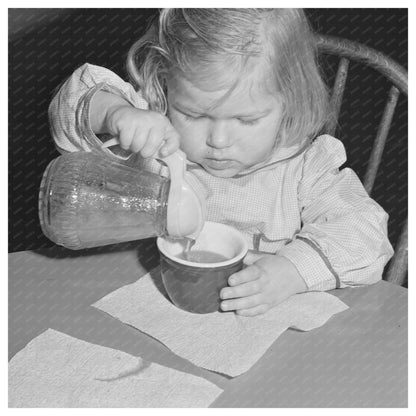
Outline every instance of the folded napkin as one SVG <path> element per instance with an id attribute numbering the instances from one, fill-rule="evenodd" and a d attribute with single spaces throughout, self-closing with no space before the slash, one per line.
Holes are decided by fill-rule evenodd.
<path id="1" fill-rule="evenodd" d="M 320 292 L 311 292 L 293 296 L 263 315 L 255 317 L 244 317 L 231 312 L 216 312 L 209 314 L 196 314 L 187 312 L 176 307 L 164 296 L 160 276 L 160 269 L 156 268 L 151 273 L 144 276 L 134 283 L 125 286 L 109 294 L 97 302 L 93 306 L 148 334 L 157 339 L 178 355 L 201 367 L 235 377 L 247 371 L 265 352 L 276 339 L 289 327 L 304 331 L 310 330 L 323 325 L 331 316 L 348 308 L 344 303 L 334 296 Z"/>
<path id="2" fill-rule="evenodd" d="M 9 407 L 206 407 L 215 400 L 222 390 L 207 380 L 153 363 L 120 351 L 86 342 L 53 330 L 49 329 L 31 341 L 22 351 L 15 355 L 9 364 Z"/>

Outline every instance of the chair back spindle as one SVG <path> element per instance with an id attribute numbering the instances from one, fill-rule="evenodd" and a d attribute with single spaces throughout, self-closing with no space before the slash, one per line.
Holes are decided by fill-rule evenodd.
<path id="1" fill-rule="evenodd" d="M 348 73 L 349 61 L 346 57 L 341 57 L 338 67 L 336 76 L 332 90 L 330 102 L 331 116 L 329 121 L 326 126 L 325 131 L 331 135 L 335 135 L 337 125 L 346 83 Z"/>
<path id="2" fill-rule="evenodd" d="M 400 92 L 394 85 L 390 90 L 388 98 L 373 146 L 364 180 L 364 186 L 369 195 L 371 194 L 377 174 L 383 153 L 386 141 L 393 117 L 395 108 L 397 103 Z"/>
<path id="3" fill-rule="evenodd" d="M 406 276 L 408 260 L 408 221 L 407 219 L 404 225 L 397 245 L 395 249 L 395 254 L 393 258 L 390 263 L 387 273 L 386 280 L 390 282 L 395 284 L 402 285 Z"/>

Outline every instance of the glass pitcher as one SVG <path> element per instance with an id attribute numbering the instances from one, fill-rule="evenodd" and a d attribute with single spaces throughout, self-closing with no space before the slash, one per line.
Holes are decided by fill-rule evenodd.
<path id="1" fill-rule="evenodd" d="M 186 158 L 182 151 L 178 151 L 162 160 L 169 167 L 169 178 L 157 174 L 149 170 L 129 166 L 121 161 L 106 155 L 89 152 L 77 152 L 61 155 L 50 163 L 44 172 L 39 193 L 39 214 L 41 227 L 44 234 L 55 243 L 71 249 L 80 249 L 136 240 L 157 236 L 169 236 L 175 238 L 197 238 L 205 220 L 205 196 L 200 184 L 193 176 L 186 171 Z"/>

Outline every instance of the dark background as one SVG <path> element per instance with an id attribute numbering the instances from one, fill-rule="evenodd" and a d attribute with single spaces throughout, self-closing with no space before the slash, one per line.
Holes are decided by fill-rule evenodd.
<path id="1" fill-rule="evenodd" d="M 59 155 L 50 136 L 47 115 L 47 109 L 55 88 L 79 66 L 86 62 L 107 67 L 126 79 L 126 73 L 124 67 L 125 57 L 130 46 L 143 32 L 149 21 L 158 13 L 158 9 L 9 9 L 9 252 L 51 247 L 53 243 L 43 236 L 39 225 L 37 209 L 38 189 L 43 172 L 50 161 Z M 375 70 L 351 63 L 345 95 L 336 136 L 342 140 L 347 150 L 348 160 L 347 164 L 363 179 L 372 145 L 390 85 Z M 408 18 L 407 9 L 305 9 L 312 26 L 317 32 L 342 37 L 363 43 L 384 53 L 407 68 L 408 34 Z M 407 215 L 407 98 L 401 97 L 399 101 L 372 196 L 390 214 L 389 235 L 394 246 Z M 330 85 L 336 71 L 336 60 L 325 57 L 322 62 L 326 78 Z"/>

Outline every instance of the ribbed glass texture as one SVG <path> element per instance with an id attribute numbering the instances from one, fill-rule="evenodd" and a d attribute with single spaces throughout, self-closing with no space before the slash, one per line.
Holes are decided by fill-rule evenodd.
<path id="1" fill-rule="evenodd" d="M 165 235 L 166 231 L 166 212 L 169 180 L 152 172 L 133 168 L 115 160 L 88 152 L 77 152 L 63 155 L 52 161 L 44 172 L 39 195 L 39 216 L 43 233 L 55 243 L 71 249 L 81 249 Z"/>

